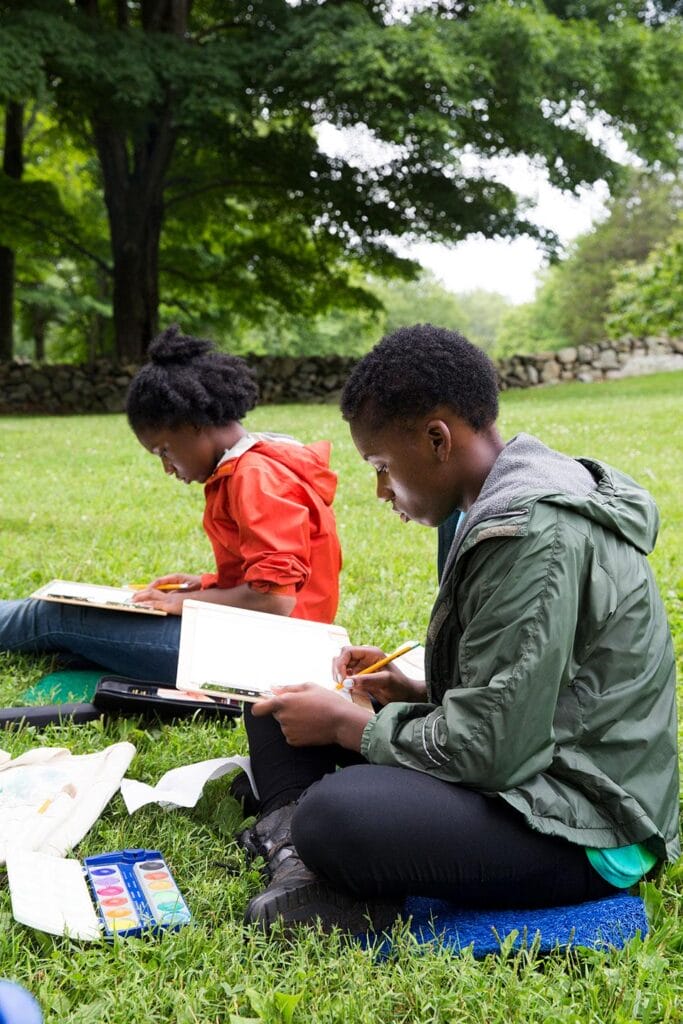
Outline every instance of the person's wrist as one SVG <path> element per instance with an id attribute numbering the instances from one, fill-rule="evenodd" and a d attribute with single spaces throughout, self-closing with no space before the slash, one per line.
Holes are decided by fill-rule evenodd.
<path id="1" fill-rule="evenodd" d="M 346 701 L 340 702 L 341 706 L 336 710 L 333 730 L 336 743 L 348 749 L 359 750 L 362 736 L 365 727 L 375 713 L 371 710 Z"/>
<path id="2" fill-rule="evenodd" d="M 425 682 L 418 680 L 413 680 L 412 700 L 416 703 L 426 702 L 427 698 L 427 687 Z"/>

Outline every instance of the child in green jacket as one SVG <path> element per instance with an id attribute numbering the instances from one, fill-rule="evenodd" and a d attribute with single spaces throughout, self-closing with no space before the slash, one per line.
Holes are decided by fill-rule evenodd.
<path id="1" fill-rule="evenodd" d="M 407 894 L 444 898 L 468 908 L 552 906 L 600 898 L 631 886 L 659 861 L 679 856 L 674 658 L 665 613 L 646 557 L 654 545 L 659 519 L 653 499 L 628 477 L 595 460 L 570 458 L 521 433 L 505 445 L 497 429 L 497 383 L 493 364 L 459 334 L 420 324 L 384 338 L 354 369 L 342 395 L 342 410 L 359 453 L 377 473 L 377 494 L 404 520 L 436 528 L 459 509 L 463 514 L 448 554 L 427 635 L 426 682 L 407 679 L 394 665 L 372 675 L 355 675 L 381 654 L 374 648 L 347 648 L 338 659 L 337 670 L 375 700 L 374 712 L 312 684 L 278 690 L 246 716 L 252 761 L 261 801 L 258 823 L 240 837 L 247 850 L 265 856 L 270 882 L 247 908 L 246 920 L 268 928 L 279 918 L 288 924 L 319 918 L 324 926 L 359 931 L 369 919 L 378 929 L 390 923 Z"/>

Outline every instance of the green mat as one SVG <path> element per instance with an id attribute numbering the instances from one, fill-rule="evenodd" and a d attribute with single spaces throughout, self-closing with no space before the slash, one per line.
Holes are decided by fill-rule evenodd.
<path id="1" fill-rule="evenodd" d="M 48 704 L 90 702 L 95 692 L 96 686 L 103 674 L 101 670 L 63 670 L 50 673 L 42 678 L 22 695 L 27 704 Z"/>

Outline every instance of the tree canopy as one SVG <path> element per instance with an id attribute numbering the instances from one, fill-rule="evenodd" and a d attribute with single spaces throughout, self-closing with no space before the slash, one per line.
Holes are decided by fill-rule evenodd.
<path id="1" fill-rule="evenodd" d="M 673 242 L 670 255 L 665 244 L 680 221 L 683 210 L 683 183 L 677 178 L 665 178 L 642 173 L 632 173 L 628 186 L 610 200 L 606 218 L 573 242 L 566 258 L 546 270 L 533 302 L 515 308 L 505 315 L 496 342 L 496 352 L 501 355 L 526 350 L 556 349 L 565 346 L 596 342 L 615 332 L 636 332 L 637 323 L 644 328 L 638 333 L 653 333 L 655 320 L 664 330 L 665 309 L 670 309 L 674 300 L 659 299 L 649 327 L 644 329 L 647 318 L 644 314 L 645 292 L 637 294 L 645 285 L 662 288 L 664 266 L 673 270 L 676 248 Z M 615 295 L 615 285 L 620 278 L 621 283 Z"/>
<path id="2" fill-rule="evenodd" d="M 610 311 L 607 320 L 607 330 L 611 337 L 620 337 L 626 334 L 641 336 L 664 334 L 673 337 L 683 337 L 683 214 L 680 213 L 677 226 L 666 241 L 657 246 L 643 263 L 624 267 L 609 298 Z"/>
<path id="3" fill-rule="evenodd" d="M 91 263 L 108 282 L 96 299 L 112 302 L 115 352 L 121 359 L 139 359 L 158 324 L 159 307 L 182 312 L 185 326 L 244 318 L 264 323 L 283 310 L 305 318 L 327 308 L 372 308 L 377 302 L 359 283 L 359 270 L 384 276 L 415 274 L 417 268 L 392 250 L 392 238 L 453 243 L 476 231 L 488 237 L 529 233 L 552 246 L 554 238 L 534 225 L 512 191 L 496 180 L 486 161 L 498 155 L 525 154 L 547 169 L 551 182 L 567 190 L 602 178 L 613 184 L 621 171 L 593 131 L 595 118 L 617 129 L 642 159 L 672 165 L 678 160 L 683 78 L 683 36 L 675 5 L 631 0 L 529 3 L 522 0 L 429 3 L 399 17 L 388 0 L 96 0 L 5 0 L 0 3 L 0 102 L 36 105 L 48 111 L 65 145 L 75 146 L 96 164 L 91 196 L 106 208 L 106 231 L 83 240 L 84 219 L 70 216 L 59 175 L 0 182 L 0 244 L 20 252 L 54 239 L 55 219 L 73 243 L 59 252 Z M 372 160 L 327 155 L 318 144 L 318 128 L 326 122 L 343 129 L 361 126 L 380 154 Z M 33 235 L 4 227 L 11 208 L 32 211 Z"/>

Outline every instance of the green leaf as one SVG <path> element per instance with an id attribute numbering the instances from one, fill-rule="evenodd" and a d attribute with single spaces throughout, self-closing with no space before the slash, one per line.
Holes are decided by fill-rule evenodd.
<path id="1" fill-rule="evenodd" d="M 281 1015 L 282 1020 L 287 1024 L 292 1024 L 293 1015 L 296 1008 L 303 996 L 303 992 L 292 993 L 288 993 L 277 991 L 274 995 L 275 1004 Z"/>

